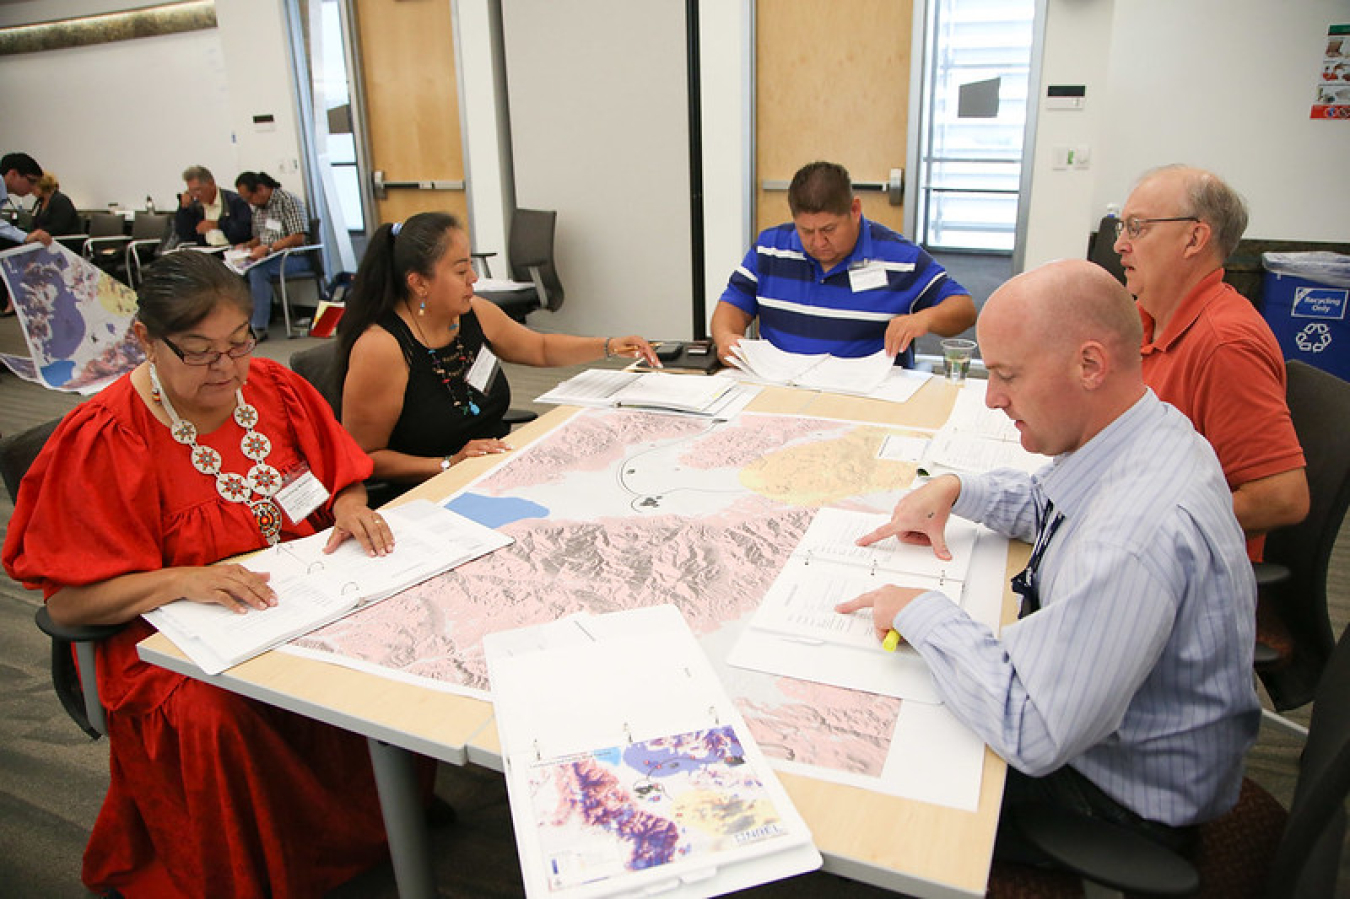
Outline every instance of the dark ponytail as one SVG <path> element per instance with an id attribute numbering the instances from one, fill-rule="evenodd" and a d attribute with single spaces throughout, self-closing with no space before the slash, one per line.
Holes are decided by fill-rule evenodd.
<path id="1" fill-rule="evenodd" d="M 397 227 L 389 224 L 381 225 L 371 237 L 345 301 L 345 311 L 338 327 L 340 370 L 344 380 L 353 345 L 366 330 L 408 298 L 407 275 L 414 272 L 428 278 L 432 277 L 436 264 L 448 250 L 453 232 L 461 229 L 460 223 L 451 213 L 425 212 L 414 215 Z"/>

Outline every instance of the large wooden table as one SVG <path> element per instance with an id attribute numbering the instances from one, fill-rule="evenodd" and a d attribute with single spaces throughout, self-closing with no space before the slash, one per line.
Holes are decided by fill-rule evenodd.
<path id="1" fill-rule="evenodd" d="M 156 634 L 138 645 L 142 658 L 175 671 L 365 736 L 371 749 L 400 895 L 406 899 L 436 896 L 413 766 L 415 753 L 455 764 L 473 763 L 501 770 L 501 753 L 490 703 L 281 652 L 269 652 L 215 676 L 206 676 L 163 635 Z M 829 872 L 924 897 L 981 896 L 985 892 L 1005 773 L 1005 764 L 986 748 L 978 809 L 972 813 L 796 775 L 779 776 L 810 828 Z M 907 403 L 901 404 L 783 389 L 767 389 L 750 405 L 750 411 L 811 416 L 926 428 L 939 428 L 950 413 L 957 390 L 934 378 Z M 405 496 L 438 499 L 460 488 L 502 461 L 502 457 L 469 459 Z M 578 410 L 559 408 L 511 434 L 512 445 L 522 446 L 553 429 Z M 1008 561 L 1009 575 L 1024 566 L 1028 548 L 1014 543 Z M 1014 616 L 1014 596 L 1005 590 L 1003 621 Z"/>

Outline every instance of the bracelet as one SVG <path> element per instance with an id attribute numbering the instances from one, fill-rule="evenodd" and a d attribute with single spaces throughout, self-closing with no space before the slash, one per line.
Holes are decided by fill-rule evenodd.
<path id="1" fill-rule="evenodd" d="M 604 351 L 605 359 L 610 359 L 614 358 L 615 354 L 611 353 L 611 344 L 612 338 L 606 337 L 604 344 Z"/>

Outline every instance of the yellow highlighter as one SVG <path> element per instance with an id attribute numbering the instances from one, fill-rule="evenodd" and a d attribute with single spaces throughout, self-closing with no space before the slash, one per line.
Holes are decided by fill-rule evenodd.
<path id="1" fill-rule="evenodd" d="M 893 628 L 887 632 L 882 644 L 883 649 L 888 652 L 896 652 L 901 639 L 901 635 Z"/>

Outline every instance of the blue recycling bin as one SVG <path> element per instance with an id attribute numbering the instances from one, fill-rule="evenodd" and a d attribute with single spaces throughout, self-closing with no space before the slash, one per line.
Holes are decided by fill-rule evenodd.
<path id="1" fill-rule="evenodd" d="M 1350 380 L 1350 322 L 1347 318 L 1347 308 L 1350 304 L 1350 256 L 1327 252 L 1306 253 L 1265 253 L 1262 258 L 1264 268 L 1262 312 L 1280 344 L 1286 359 L 1297 359 L 1346 380 Z"/>

